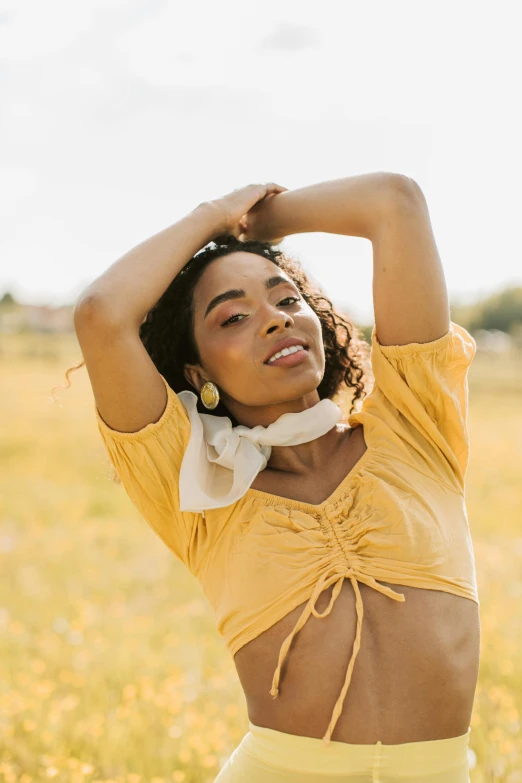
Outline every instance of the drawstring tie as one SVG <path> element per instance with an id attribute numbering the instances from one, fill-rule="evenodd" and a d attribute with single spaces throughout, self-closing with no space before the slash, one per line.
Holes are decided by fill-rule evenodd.
<path id="1" fill-rule="evenodd" d="M 281 669 L 294 637 L 312 614 L 319 619 L 329 615 L 336 599 L 340 592 L 344 579 L 348 576 L 354 589 L 356 601 L 357 624 L 353 650 L 348 666 L 344 684 L 335 705 L 327 731 L 323 738 L 325 748 L 329 745 L 331 736 L 342 710 L 344 701 L 351 679 L 356 657 L 360 648 L 361 640 L 362 621 L 364 612 L 362 599 L 357 579 L 392 599 L 399 602 L 405 602 L 405 595 L 377 582 L 372 576 L 360 573 L 356 575 L 352 568 L 344 568 L 331 573 L 325 572 L 317 582 L 313 592 L 294 628 L 284 641 L 279 652 L 278 664 L 274 674 L 270 694 L 274 698 L 278 697 Z M 328 607 L 321 614 L 316 610 L 315 605 L 320 594 L 336 581 Z"/>

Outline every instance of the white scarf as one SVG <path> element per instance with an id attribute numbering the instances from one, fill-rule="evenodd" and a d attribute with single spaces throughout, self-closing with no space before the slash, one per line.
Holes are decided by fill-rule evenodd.
<path id="1" fill-rule="evenodd" d="M 197 395 L 185 389 L 177 395 L 187 411 L 191 426 L 191 435 L 180 467 L 179 487 L 180 510 L 198 512 L 230 505 L 244 495 L 259 472 L 265 468 L 271 455 L 272 446 L 284 446 L 295 445 L 311 441 L 327 433 L 341 419 L 342 411 L 331 399 L 325 398 L 309 409 L 300 412 L 283 414 L 274 422 L 267 427 L 259 425 L 252 428 L 242 425 L 233 427 L 229 417 L 201 414 L 197 410 Z"/>

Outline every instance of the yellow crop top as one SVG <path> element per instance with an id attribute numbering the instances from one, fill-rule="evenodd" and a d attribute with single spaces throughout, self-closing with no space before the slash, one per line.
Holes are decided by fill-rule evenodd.
<path id="1" fill-rule="evenodd" d="M 277 697 L 281 668 L 294 636 L 312 614 L 317 618 L 328 615 L 346 577 L 355 590 L 357 621 L 355 640 L 344 683 L 323 739 L 327 746 L 343 706 L 361 639 L 363 607 L 358 581 L 397 601 L 405 601 L 404 595 L 377 581 L 447 592 L 479 602 L 473 550 L 464 497 L 464 483 L 469 453 L 467 425 L 468 397 L 467 372 L 476 351 L 476 342 L 464 328 L 451 321 L 448 333 L 433 342 L 380 346 L 373 327 L 370 358 L 375 382 L 371 392 L 362 402 L 361 410 L 348 417 L 349 426 L 363 425 L 367 450 L 328 499 L 318 506 L 249 488 L 244 496 L 229 506 L 200 513 L 179 511 L 178 480 L 184 449 L 191 433 L 186 409 L 163 377 L 169 398 L 161 419 L 132 434 L 110 430 L 95 407 L 98 426 L 109 456 L 131 501 L 172 552 L 198 579 L 215 615 L 217 628 L 232 655 L 303 602 L 308 601 L 292 633 L 283 641 L 270 693 Z M 314 605 L 321 592 L 335 583 L 329 607 L 321 614 Z"/>

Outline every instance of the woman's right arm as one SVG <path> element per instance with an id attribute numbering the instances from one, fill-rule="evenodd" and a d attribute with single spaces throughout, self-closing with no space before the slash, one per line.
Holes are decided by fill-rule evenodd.
<path id="1" fill-rule="evenodd" d="M 210 202 L 204 202 L 187 215 L 172 225 L 138 245 L 115 262 L 92 283 L 80 296 L 74 310 L 74 325 L 91 383 L 98 411 L 104 421 L 110 428 L 122 432 L 137 432 L 148 424 L 159 420 L 167 405 L 167 395 L 164 383 L 139 337 L 139 327 L 143 320 L 190 258 L 224 230 L 223 213 Z"/>
<path id="2" fill-rule="evenodd" d="M 190 258 L 224 230 L 222 213 L 210 202 L 203 202 L 188 214 L 175 223 L 144 241 L 129 251 L 110 266 L 81 293 L 74 313 L 89 311 L 103 312 L 103 317 L 112 321 L 119 326 L 123 324 L 138 329 L 143 320 Z"/>

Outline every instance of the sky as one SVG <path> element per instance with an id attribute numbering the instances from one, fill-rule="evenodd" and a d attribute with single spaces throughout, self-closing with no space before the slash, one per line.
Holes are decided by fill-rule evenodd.
<path id="1" fill-rule="evenodd" d="M 136 245 L 184 216 L 200 203 L 254 182 L 274 181 L 292 190 L 326 180 L 374 171 L 400 172 L 416 180 L 426 197 L 452 303 L 467 303 L 522 281 L 520 226 L 522 179 L 520 88 L 522 60 L 516 2 L 385 0 L 291 0 L 201 0 L 197 3 L 168 0 L 0 0 L 0 297 L 6 290 L 25 303 L 69 304 L 114 261 Z M 372 244 L 363 238 L 309 233 L 288 236 L 280 246 L 298 257 L 331 298 L 362 324 L 372 323 Z"/>

